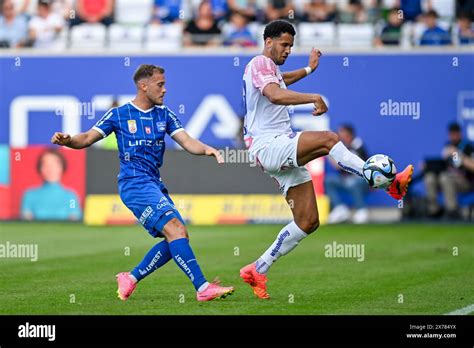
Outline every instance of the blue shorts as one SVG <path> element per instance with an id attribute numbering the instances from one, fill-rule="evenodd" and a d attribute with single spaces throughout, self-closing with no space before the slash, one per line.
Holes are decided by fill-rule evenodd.
<path id="1" fill-rule="evenodd" d="M 125 205 L 132 211 L 135 216 L 148 232 L 154 237 L 164 237 L 162 231 L 164 226 L 173 218 L 178 218 L 184 225 L 184 221 L 175 206 L 174 203 L 168 194 L 168 191 L 162 182 L 158 179 L 143 176 L 139 177 L 119 179 L 118 186 L 120 198 Z"/>

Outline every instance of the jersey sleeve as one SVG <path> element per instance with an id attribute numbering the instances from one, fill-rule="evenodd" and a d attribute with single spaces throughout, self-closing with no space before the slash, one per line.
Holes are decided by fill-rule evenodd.
<path id="1" fill-rule="evenodd" d="M 166 107 L 166 112 L 167 116 L 166 117 L 167 121 L 166 127 L 166 131 L 171 137 L 178 133 L 179 132 L 184 130 L 184 128 L 181 122 L 177 116 L 170 110 Z"/>
<path id="2" fill-rule="evenodd" d="M 254 87 L 258 89 L 263 95 L 263 89 L 270 83 L 274 83 L 279 84 L 279 80 L 277 76 L 277 71 L 275 63 L 268 58 L 264 56 L 259 56 L 254 59 L 251 68 L 251 76 Z"/>
<path id="3" fill-rule="evenodd" d="M 109 134 L 113 132 L 116 127 L 118 121 L 117 120 L 117 115 L 116 108 L 113 108 L 106 112 L 104 116 L 91 128 L 99 132 L 104 138 L 108 136 Z"/>

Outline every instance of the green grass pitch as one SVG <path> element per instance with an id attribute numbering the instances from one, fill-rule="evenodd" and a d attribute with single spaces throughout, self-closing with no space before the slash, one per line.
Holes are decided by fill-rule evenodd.
<path id="1" fill-rule="evenodd" d="M 445 225 L 415 224 L 322 226 L 316 233 L 303 241 L 293 252 L 279 260 L 269 272 L 268 290 L 273 299 L 266 301 L 255 298 L 250 289 L 239 277 L 239 269 L 254 260 L 270 245 L 281 227 L 275 225 L 189 226 L 192 246 L 208 281 L 218 275 L 223 284 L 236 286 L 235 294 L 226 299 L 204 303 L 197 302 L 192 284 L 172 261 L 141 282 L 130 299 L 125 302 L 117 300 L 115 276 L 118 272 L 131 270 L 155 242 L 140 226 L 118 227 L 88 227 L 78 224 L 32 223 L 0 223 L 0 243 L 38 244 L 38 262 L 32 262 L 28 259 L 0 258 L 0 314 L 118 314 L 169 315 L 310 314 L 443 314 L 474 304 L 474 225 Z M 334 243 L 365 244 L 365 258 L 363 263 L 351 258 L 325 258 L 325 245 Z"/>

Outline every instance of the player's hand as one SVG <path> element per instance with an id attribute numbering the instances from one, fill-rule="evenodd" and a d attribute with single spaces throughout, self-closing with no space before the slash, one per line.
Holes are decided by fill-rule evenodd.
<path id="1" fill-rule="evenodd" d="M 51 139 L 51 143 L 56 144 L 61 146 L 65 146 L 69 144 L 71 140 L 71 136 L 69 134 L 65 134 L 60 132 L 55 132 Z"/>
<path id="2" fill-rule="evenodd" d="M 210 156 L 214 156 L 219 164 L 225 163 L 224 162 L 224 160 L 220 152 L 214 148 L 210 147 L 207 147 L 205 153 L 205 155 Z"/>
<path id="3" fill-rule="evenodd" d="M 313 48 L 312 49 L 309 58 L 308 66 L 314 71 L 318 66 L 319 64 L 319 59 L 322 54 L 322 53 L 319 49 Z"/>
<path id="4" fill-rule="evenodd" d="M 327 112 L 328 110 L 328 108 L 323 99 L 320 95 L 316 95 L 316 100 L 314 103 L 314 109 L 312 113 L 312 115 L 317 116 L 319 116 Z"/>

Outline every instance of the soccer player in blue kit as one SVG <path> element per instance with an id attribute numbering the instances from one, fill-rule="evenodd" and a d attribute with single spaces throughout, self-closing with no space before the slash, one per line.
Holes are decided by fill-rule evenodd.
<path id="1" fill-rule="evenodd" d="M 166 134 L 172 137 L 183 149 L 192 154 L 214 156 L 220 164 L 224 161 L 217 150 L 193 138 L 186 132 L 177 116 L 162 103 L 166 92 L 164 69 L 158 66 L 145 64 L 138 67 L 133 78 L 137 88 L 137 94 L 133 100 L 119 107 L 110 109 L 89 131 L 72 136 L 57 131 L 52 137 L 51 143 L 75 149 L 86 148 L 114 132 L 117 139 L 120 162 L 120 172 L 118 176 L 119 193 L 122 200 L 149 233 L 154 237 L 164 237 L 165 239 L 154 246 L 146 255 L 139 265 L 130 272 L 122 272 L 117 275 L 118 288 L 117 292 L 120 299 L 125 301 L 133 292 L 138 282 L 172 259 L 190 279 L 196 289 L 198 301 L 208 301 L 218 298 L 223 298 L 233 293 L 234 288 L 220 286 L 218 282 L 209 283 L 204 276 L 189 243 L 188 234 L 182 219 L 161 179 L 159 169 L 162 165 L 165 148 L 164 138 Z"/>

